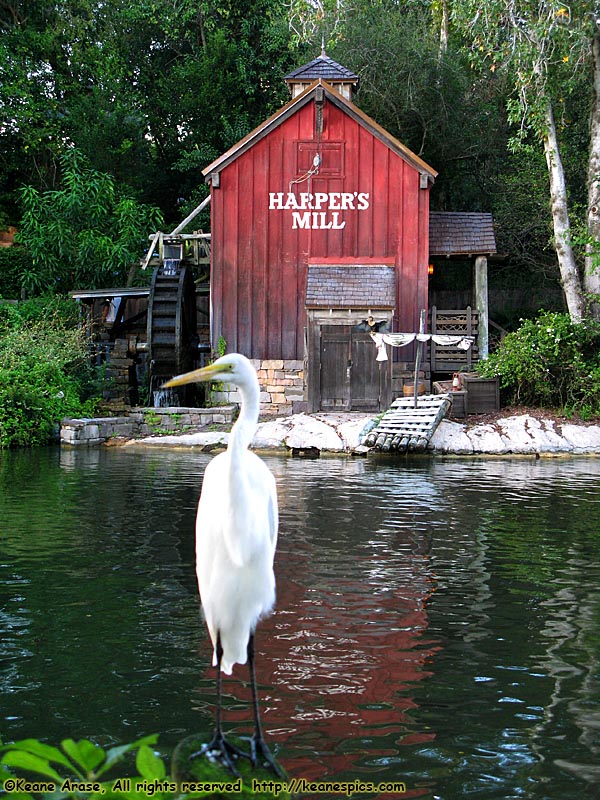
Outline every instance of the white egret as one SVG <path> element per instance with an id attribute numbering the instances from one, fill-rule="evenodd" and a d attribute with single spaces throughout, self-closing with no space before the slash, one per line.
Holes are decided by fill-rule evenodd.
<path id="1" fill-rule="evenodd" d="M 230 434 L 227 450 L 214 458 L 205 469 L 196 522 L 196 566 L 201 601 L 208 630 L 214 647 L 213 664 L 217 669 L 217 700 L 214 738 L 201 752 L 217 753 L 229 768 L 237 774 L 234 762 L 236 755 L 248 755 L 233 746 L 224 738 L 221 719 L 221 672 L 231 675 L 233 665 L 249 663 L 255 726 L 249 757 L 254 765 L 259 755 L 283 778 L 264 740 L 260 721 L 254 664 L 254 633 L 258 620 L 270 612 L 275 601 L 275 581 L 273 565 L 278 529 L 278 510 L 275 479 L 263 461 L 248 449 L 254 435 L 258 419 L 260 389 L 255 369 L 245 356 L 235 353 L 223 356 L 207 367 L 178 376 L 164 384 L 166 388 L 194 382 L 223 381 L 237 386 L 242 398 L 240 414 Z"/>

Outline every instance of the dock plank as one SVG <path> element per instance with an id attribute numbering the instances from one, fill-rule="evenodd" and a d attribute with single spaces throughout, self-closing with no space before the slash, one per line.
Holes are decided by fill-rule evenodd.
<path id="1" fill-rule="evenodd" d="M 425 450 L 434 432 L 450 408 L 451 402 L 448 394 L 426 395 L 418 397 L 416 408 L 414 402 L 414 397 L 403 397 L 395 399 L 378 424 L 369 434 L 365 440 L 365 445 L 382 451 L 411 452 Z"/>

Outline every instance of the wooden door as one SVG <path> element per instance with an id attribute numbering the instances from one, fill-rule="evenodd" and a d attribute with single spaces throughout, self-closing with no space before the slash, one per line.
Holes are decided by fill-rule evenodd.
<path id="1" fill-rule="evenodd" d="M 351 325 L 322 325 L 320 333 L 320 408 L 325 411 L 378 411 L 387 406 L 389 400 L 387 388 L 389 384 L 389 362 L 376 362 L 376 348 L 368 333 L 355 331 Z"/>
<path id="2" fill-rule="evenodd" d="M 368 333 L 352 331 L 351 336 L 351 383 L 350 387 L 351 403 L 351 409 L 359 411 L 379 411 L 382 405 L 380 365 L 384 364 L 383 369 L 387 369 L 387 362 L 377 362 L 376 357 L 377 352 L 373 341 Z"/>
<path id="3" fill-rule="evenodd" d="M 351 326 L 341 325 L 329 326 L 325 325 L 321 327 L 320 348 L 320 383 L 321 409 L 328 411 L 348 411 L 351 407 L 350 377 L 351 339 Z"/>

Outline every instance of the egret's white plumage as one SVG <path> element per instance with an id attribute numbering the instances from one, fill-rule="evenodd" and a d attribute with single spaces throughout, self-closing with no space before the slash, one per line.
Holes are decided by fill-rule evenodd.
<path id="1" fill-rule="evenodd" d="M 223 651 L 221 666 L 223 672 L 230 674 L 235 663 L 245 664 L 248 640 L 258 620 L 272 609 L 275 598 L 275 583 L 273 563 L 277 539 L 278 513 L 275 479 L 263 461 L 248 449 L 255 431 L 259 406 L 259 386 L 255 370 L 247 359 L 237 354 L 218 359 L 212 366 L 216 369 L 221 361 L 233 366 L 229 373 L 216 373 L 216 379 L 235 382 L 242 396 L 242 411 L 231 433 L 227 450 L 214 458 L 205 470 L 196 523 L 196 544 L 197 574 L 203 610 L 214 648 L 213 662 L 216 666 L 216 635 L 220 634 Z"/>
<path id="2" fill-rule="evenodd" d="M 273 564 L 277 538 L 278 512 L 275 479 L 263 461 L 248 449 L 254 435 L 258 419 L 260 390 L 256 372 L 250 361 L 241 354 L 227 354 L 207 367 L 175 378 L 164 385 L 170 386 L 199 381 L 223 381 L 237 385 L 242 398 L 240 415 L 231 432 L 227 450 L 214 458 L 205 469 L 196 522 L 196 567 L 202 606 L 214 649 L 213 664 L 217 663 L 217 639 L 219 635 L 223 651 L 220 670 L 230 675 L 235 663 L 246 664 L 248 640 L 259 618 L 272 610 L 275 597 L 275 583 Z"/>
<path id="3" fill-rule="evenodd" d="M 263 461 L 248 449 L 254 435 L 258 419 L 260 389 L 255 369 L 247 358 L 239 354 L 227 354 L 207 367 L 177 377 L 166 383 L 166 387 L 201 381 L 221 381 L 237 385 L 242 399 L 240 415 L 230 434 L 227 450 L 214 458 L 205 470 L 196 523 L 196 566 L 202 606 L 213 647 L 213 664 L 224 673 L 230 674 L 235 663 L 244 664 L 249 659 L 255 714 L 255 734 L 252 741 L 252 759 L 260 752 L 277 773 L 281 773 L 262 738 L 255 684 L 253 635 L 258 619 L 271 611 L 275 598 L 275 580 L 273 568 L 278 526 L 278 510 L 275 479 Z M 217 719 L 215 736 L 210 746 L 218 750 L 232 769 L 231 754 L 236 751 L 223 738 L 220 717 L 220 679 L 217 679 Z"/>

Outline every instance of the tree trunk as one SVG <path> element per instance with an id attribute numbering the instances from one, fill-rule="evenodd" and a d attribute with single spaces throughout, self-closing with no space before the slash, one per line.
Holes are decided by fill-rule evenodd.
<path id="1" fill-rule="evenodd" d="M 571 242 L 567 194 L 565 176 L 559 149 L 556 128 L 552 106 L 548 98 L 545 98 L 545 111 L 546 133 L 544 137 L 544 146 L 549 176 L 551 204 L 555 245 L 558 259 L 562 285 L 569 313 L 573 322 L 580 322 L 584 316 L 585 308 L 582 286 Z"/>
<path id="2" fill-rule="evenodd" d="M 588 193 L 587 226 L 588 234 L 592 240 L 586 247 L 585 267 L 583 282 L 583 289 L 587 299 L 590 316 L 600 319 L 600 33 L 596 32 L 592 41 L 593 94 L 590 115 L 590 146 L 588 166 Z"/>
<path id="3" fill-rule="evenodd" d="M 440 27 L 440 31 L 439 54 L 440 58 L 446 55 L 448 49 L 449 35 L 449 18 L 447 0 L 442 0 L 441 7 L 442 5 L 442 15 Z"/>

